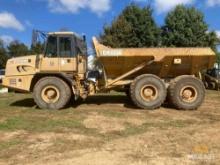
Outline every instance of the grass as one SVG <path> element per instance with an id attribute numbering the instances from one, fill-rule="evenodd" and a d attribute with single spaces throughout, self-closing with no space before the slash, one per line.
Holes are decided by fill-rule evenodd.
<path id="1" fill-rule="evenodd" d="M 114 96 L 102 95 L 95 96 L 90 98 L 81 105 L 74 106 L 60 111 L 55 111 L 41 110 L 36 107 L 31 95 L 27 94 L 20 94 L 10 93 L 0 95 L 0 133 L 4 133 L 25 132 L 20 135 L 7 139 L 0 136 L 0 158 L 4 160 L 5 162 L 16 161 L 16 156 L 21 155 L 25 155 L 32 161 L 36 160 L 48 155 L 93 148 L 101 148 L 112 141 L 121 139 L 125 140 L 129 137 L 133 137 L 140 136 L 153 130 L 160 132 L 176 130 L 181 130 L 185 131 L 188 128 L 195 128 L 198 126 L 208 126 L 220 122 L 219 118 L 220 114 L 220 110 L 211 107 L 208 111 L 202 108 L 198 111 L 186 112 L 188 111 L 177 111 L 163 108 L 156 111 L 138 111 L 129 106 L 129 102 L 124 95 L 116 93 Z M 124 126 L 124 130 L 118 130 L 104 133 L 100 133 L 100 129 L 88 128 L 84 125 L 84 120 L 96 114 L 108 119 L 109 125 L 114 126 L 111 120 L 118 121 Z M 212 101 L 218 102 L 220 95 L 218 92 L 208 91 L 205 106 L 209 107 Z M 148 158 L 145 153 L 133 152 L 133 154 L 127 154 L 135 160 L 147 160 Z M 144 123 L 136 125 L 127 119 L 142 119 Z M 75 134 L 85 136 L 85 139 L 72 139 L 67 136 L 75 136 Z M 36 136 L 41 134 L 51 136 L 54 134 L 55 136 L 48 140 L 49 139 Z M 167 155 L 171 153 L 177 157 L 181 156 L 179 153 L 171 150 Z M 195 135 L 195 131 L 190 132 L 190 129 L 187 133 L 190 137 Z M 98 125 L 102 125 L 104 121 L 94 121 Z M 39 149 L 41 145 L 47 146 L 44 150 Z M 174 146 L 177 142 L 175 138 L 171 142 Z M 30 149 L 31 145 L 36 145 L 36 148 Z M 218 107 L 220 104 L 216 103 L 214 106 Z M 125 106 L 118 106 L 118 104 L 125 104 Z M 61 137 L 56 137 L 57 134 L 61 134 Z M 186 142 L 188 138 L 181 138 L 185 140 Z M 48 147 L 47 143 L 52 143 Z M 121 145 L 127 145 L 125 143 Z"/>
<path id="2" fill-rule="evenodd" d="M 10 159 L 15 155 L 19 154 L 19 152 L 22 152 L 23 146 L 24 145 L 26 144 L 23 140 L 19 139 L 11 139 L 7 141 L 0 141 L 0 160 L 3 159 Z"/>
<path id="3" fill-rule="evenodd" d="M 97 148 L 102 146 L 103 142 L 102 140 L 87 139 L 83 140 L 73 140 L 61 138 L 58 138 L 53 141 L 53 145 L 47 149 L 51 152 L 58 153 L 63 153 L 69 151 L 79 150 L 91 148 Z"/>
<path id="4" fill-rule="evenodd" d="M 47 119 L 43 117 L 39 117 L 27 118 L 23 117 L 19 116 L 21 117 L 15 117 L 9 118 L 5 121 L 1 123 L 0 124 L 0 130 L 3 131 L 8 131 L 23 130 L 35 132 L 49 132 L 62 130 L 63 128 L 72 129 L 81 129 L 81 130 L 85 129 L 85 128 L 80 121 L 72 120 L 61 120 L 63 119 L 57 120 Z"/>
<path id="5" fill-rule="evenodd" d="M 70 108 L 66 110 L 59 111 L 55 111 L 41 110 L 37 109 L 31 95 L 27 94 L 18 94 L 11 93 L 0 95 L 0 130 L 5 131 L 13 131 L 19 129 L 38 132 L 45 131 L 52 131 L 63 128 L 85 130 L 85 128 L 82 122 L 91 112 L 96 112 L 101 115 L 111 118 L 111 117 L 116 118 L 123 119 L 131 117 L 132 119 L 134 110 L 130 112 L 124 110 L 127 109 L 123 107 L 120 109 L 111 109 L 110 106 L 105 110 L 95 109 L 88 110 L 88 107 L 84 108 Z M 160 123 L 156 123 L 146 122 L 136 130 L 141 130 L 150 127 L 156 127 L 165 128 L 170 126 L 177 127 L 182 127 L 187 126 L 191 123 L 195 123 L 193 121 L 171 120 L 166 118 L 167 121 Z M 156 113 L 150 113 L 142 111 L 139 114 L 148 117 L 150 116 L 153 117 L 157 116 Z M 217 93 L 208 91 L 208 96 L 219 100 L 220 96 L 215 94 Z M 218 116 L 213 118 L 212 114 L 207 115 L 207 119 L 219 121 Z M 99 96 L 92 99 L 87 102 L 95 102 L 96 98 L 100 100 Z M 204 117 L 204 113 L 196 114 L 200 117 Z M 120 97 L 121 100 L 121 95 L 117 93 L 115 95 Z M 128 130 L 133 128 L 128 125 Z M 5 122 L 1 122 L 1 118 L 3 118 Z M 110 98 L 109 96 L 106 96 L 106 100 Z M 112 102 L 115 102 L 113 97 Z"/>
<path id="6" fill-rule="evenodd" d="M 109 110 L 111 111 L 107 110 L 103 110 L 105 111 L 101 111 L 99 112 L 100 114 L 105 116 L 108 117 L 123 118 L 127 115 L 125 114 L 126 112 L 117 111 L 113 111 Z"/>
<path id="7" fill-rule="evenodd" d="M 0 151 L 1 151 L 12 148 L 13 147 L 14 147 L 23 143 L 23 141 L 16 139 L 15 139 L 8 141 L 4 142 L 0 142 Z"/>
<path id="8" fill-rule="evenodd" d="M 140 126 L 135 126 L 128 123 L 127 124 L 127 128 L 123 131 L 117 133 L 124 137 L 132 136 L 140 134 L 142 134 L 148 131 L 152 128 L 158 128 L 160 130 L 166 130 L 172 128 L 176 128 L 180 129 L 196 123 L 197 123 L 196 121 L 192 120 L 170 120 L 172 121 L 158 122 L 147 122 L 143 124 Z"/>
<path id="9" fill-rule="evenodd" d="M 88 134 L 97 136 L 101 136 L 96 129 L 89 129 L 84 126 L 82 122 L 88 115 L 91 112 L 98 112 L 98 114 L 111 118 L 111 117 L 116 118 L 123 119 L 128 118 L 132 118 L 132 112 L 130 115 L 129 112 L 117 110 L 94 110 L 90 111 L 86 110 L 75 110 L 71 108 L 67 110 L 59 111 L 52 111 L 42 110 L 36 109 L 35 104 L 32 99 L 30 95 L 19 94 L 9 93 L 0 96 L 0 122 L 3 117 L 4 121 L 0 123 L 0 131 L 10 131 L 23 130 L 31 132 L 61 132 L 64 130 L 70 130 L 71 132 L 75 132 L 84 134 Z M 195 123 L 195 121 L 191 120 L 186 121 L 182 120 L 173 120 L 169 119 L 168 121 L 160 122 L 146 122 L 140 126 L 136 126 L 126 123 L 126 129 L 122 131 L 118 132 L 117 131 L 106 135 L 109 136 L 127 136 L 134 135 L 146 132 L 149 128 L 153 128 L 166 129 L 170 127 L 181 128 L 186 127 L 191 124 Z M 146 113 L 142 113 L 148 118 L 151 114 Z M 153 117 L 155 117 L 153 113 Z M 118 94 L 117 95 L 122 96 Z"/>

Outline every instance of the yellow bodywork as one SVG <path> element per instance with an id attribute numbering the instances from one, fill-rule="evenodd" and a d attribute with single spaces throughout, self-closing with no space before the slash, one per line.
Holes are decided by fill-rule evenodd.
<path id="1" fill-rule="evenodd" d="M 25 91 L 29 91 L 30 89 L 31 83 L 34 76 L 38 71 L 36 67 L 36 55 L 30 55 L 32 56 L 27 56 L 15 58 L 8 60 L 6 67 L 5 77 L 3 78 L 2 85 L 8 87 L 13 88 L 19 90 Z"/>
<path id="2" fill-rule="evenodd" d="M 94 43 L 98 59 L 103 66 L 106 76 L 108 80 L 114 79 L 131 71 L 138 66 L 145 62 L 149 62 L 147 65 L 138 71 L 127 76 L 125 79 L 132 80 L 139 75 L 144 74 L 153 74 L 165 79 L 168 78 L 174 78 L 181 75 L 195 75 L 200 71 L 204 69 L 212 68 L 216 60 L 215 52 L 213 52 L 211 48 L 122 48 L 118 48 L 114 49 L 103 45 L 98 42 L 96 38 L 92 38 Z"/>
<path id="3" fill-rule="evenodd" d="M 113 88 L 118 86 L 119 87 L 130 84 L 137 76 L 144 74 L 153 74 L 158 76 L 163 79 L 171 79 L 181 75 L 195 75 L 204 69 L 212 68 L 216 59 L 215 53 L 209 48 L 122 48 L 118 48 L 114 49 L 103 45 L 98 42 L 96 38 L 93 38 L 93 41 L 98 59 L 103 66 L 104 76 L 104 84 L 100 80 L 97 87 L 92 87 L 89 91 L 95 92 L 95 88 L 100 90 Z M 33 55 L 31 56 L 27 56 L 9 59 L 7 63 L 5 77 L 2 85 L 24 91 L 30 91 L 31 89 L 32 81 L 36 74 L 40 73 L 44 73 L 45 75 L 53 73 L 65 73 L 72 76 L 72 78 L 76 81 L 75 86 L 76 84 L 75 90 L 79 90 L 84 95 L 85 90 L 82 86 L 82 81 L 86 81 L 85 74 L 87 70 L 87 65 L 86 67 L 87 60 L 85 56 L 79 55 L 73 58 L 48 58 L 42 55 L 37 56 Z"/>
<path id="4" fill-rule="evenodd" d="M 17 90 L 30 92 L 31 88 L 32 81 L 36 74 L 39 73 L 47 75 L 52 74 L 63 73 L 72 74 L 73 78 L 74 78 L 78 81 L 83 80 L 85 80 L 86 64 L 87 59 L 86 59 L 82 56 L 78 55 L 78 59 L 77 57 L 71 58 L 50 58 L 46 57 L 43 55 L 33 55 L 29 56 L 26 56 L 9 59 L 6 66 L 6 71 L 5 76 L 2 81 L 2 85 L 6 87 L 13 88 Z M 81 88 L 80 86 L 80 90 L 81 92 Z M 80 63 L 77 62 L 80 61 Z"/>

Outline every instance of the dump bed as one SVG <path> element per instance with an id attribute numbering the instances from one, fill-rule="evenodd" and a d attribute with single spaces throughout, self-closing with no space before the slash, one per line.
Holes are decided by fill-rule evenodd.
<path id="1" fill-rule="evenodd" d="M 213 52 L 211 48 L 122 48 L 118 48 L 114 49 L 103 45 L 98 42 L 96 38 L 93 38 L 94 45 L 95 47 L 98 60 L 101 62 L 104 68 L 106 75 L 109 79 L 114 79 L 121 75 L 125 74 L 135 68 L 139 65 L 145 62 L 149 62 L 150 63 L 139 71 L 127 77 L 128 78 L 133 78 L 141 74 L 145 74 L 147 73 L 156 75 L 162 78 L 173 78 L 182 75 L 193 75 L 204 69 L 212 68 L 216 60 L 216 56 L 214 52 Z"/>

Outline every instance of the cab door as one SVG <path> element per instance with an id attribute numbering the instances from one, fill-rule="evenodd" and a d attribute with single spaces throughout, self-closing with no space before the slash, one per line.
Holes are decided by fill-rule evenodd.
<path id="1" fill-rule="evenodd" d="M 40 71 L 43 72 L 59 72 L 59 59 L 57 51 L 58 50 L 57 47 L 57 37 L 55 36 L 49 36 L 48 39 L 46 49 L 45 56 L 43 57 L 41 57 L 40 64 Z"/>
<path id="2" fill-rule="evenodd" d="M 73 39 L 72 36 L 61 36 L 58 38 L 59 46 L 59 54 L 60 60 L 59 58 L 60 70 L 62 72 L 76 72 L 77 70 L 77 62 L 76 57 L 75 44 Z"/>

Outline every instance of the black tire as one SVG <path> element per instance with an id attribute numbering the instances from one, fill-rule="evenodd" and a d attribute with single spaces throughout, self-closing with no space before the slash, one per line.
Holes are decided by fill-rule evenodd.
<path id="1" fill-rule="evenodd" d="M 167 90 L 164 82 L 158 77 L 154 75 L 146 74 L 147 75 L 142 75 L 136 78 L 133 82 L 130 87 L 130 92 L 131 98 L 135 105 L 136 105 L 140 108 L 149 110 L 153 110 L 159 108 L 164 102 L 166 98 L 167 94 Z M 146 96 L 145 92 L 142 92 L 149 89 L 147 88 L 149 88 L 152 94 L 151 94 L 152 96 Z M 150 102 L 148 98 L 149 97 L 154 97 L 152 101 L 150 98 Z"/>
<path id="2" fill-rule="evenodd" d="M 209 89 L 209 85 L 208 82 L 204 82 L 204 85 L 206 89 Z"/>
<path id="3" fill-rule="evenodd" d="M 215 90 L 218 91 L 219 89 L 219 85 L 216 81 L 215 83 Z"/>
<path id="4" fill-rule="evenodd" d="M 38 106 L 42 109 L 57 110 L 64 108 L 68 103 L 70 100 L 71 96 L 71 92 L 70 88 L 62 79 L 55 77 L 46 77 L 41 79 L 36 83 L 36 84 L 34 88 L 33 95 L 35 101 Z M 43 95 L 42 97 L 43 91 L 45 88 L 49 88 L 50 87 L 56 89 L 56 93 L 60 93 L 56 95 L 56 100 L 55 102 L 45 101 Z M 48 99 L 47 96 L 46 98 Z"/>
<path id="5" fill-rule="evenodd" d="M 131 98 L 130 89 L 128 89 L 130 88 L 126 89 L 125 93 L 129 100 L 131 100 Z"/>
<path id="6" fill-rule="evenodd" d="M 180 110 L 195 110 L 199 108 L 204 101 L 205 97 L 205 89 L 204 85 L 202 81 L 192 76 L 181 76 L 179 77 L 178 77 L 171 82 L 168 91 L 168 95 L 170 103 L 173 104 L 174 107 Z M 185 97 L 183 92 L 187 92 L 189 93 L 185 93 Z"/>
<path id="7" fill-rule="evenodd" d="M 211 90 L 215 90 L 216 89 L 216 85 L 215 82 L 210 82 L 210 88 Z"/>

